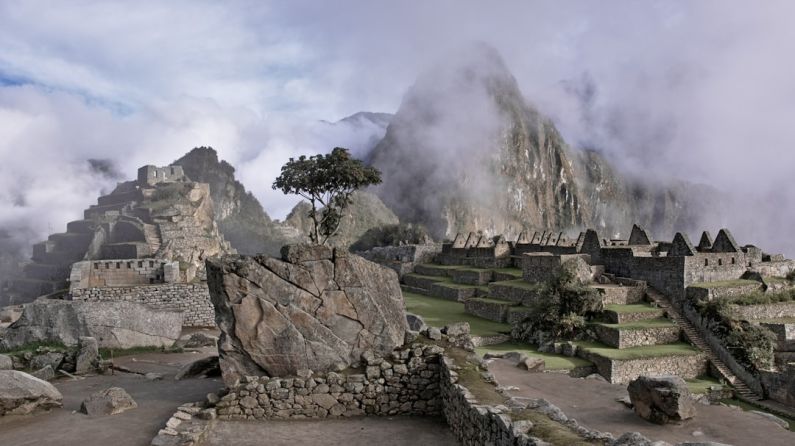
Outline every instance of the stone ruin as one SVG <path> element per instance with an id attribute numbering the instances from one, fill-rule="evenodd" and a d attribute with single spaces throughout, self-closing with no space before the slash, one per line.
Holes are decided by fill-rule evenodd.
<path id="1" fill-rule="evenodd" d="M 98 203 L 85 210 L 83 219 L 67 223 L 67 232 L 48 236 L 48 240 L 34 245 L 32 262 L 24 266 L 24 277 L 12 280 L 6 286 L 0 299 L 0 306 L 28 302 L 37 297 L 67 289 L 70 279 L 78 279 L 78 272 L 85 272 L 88 267 L 81 263 L 75 271 L 72 265 L 85 261 L 108 260 L 116 263 L 137 265 L 141 259 L 154 259 L 178 263 L 179 280 L 169 276 L 170 283 L 181 282 L 185 283 L 204 278 L 204 259 L 210 256 L 234 252 L 218 230 L 213 214 L 209 185 L 190 181 L 179 166 L 162 167 L 145 166 L 139 169 L 137 180 L 119 183 L 112 193 L 98 198 Z M 158 277 L 153 277 L 152 283 L 166 283 L 166 273 Z M 131 285 L 140 282 L 131 275 Z M 166 269 L 172 270 L 174 265 L 170 264 Z"/>

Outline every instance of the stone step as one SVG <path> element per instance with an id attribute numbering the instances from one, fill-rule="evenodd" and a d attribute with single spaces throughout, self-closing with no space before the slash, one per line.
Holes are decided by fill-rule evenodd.
<path id="1" fill-rule="evenodd" d="M 70 233 L 93 234 L 95 225 L 95 223 L 89 220 L 78 220 L 67 223 L 67 232 Z"/>
<path id="2" fill-rule="evenodd" d="M 452 269 L 448 271 L 448 275 L 452 280 L 455 283 L 470 285 L 485 285 L 493 280 L 493 271 L 489 269 Z"/>
<path id="3" fill-rule="evenodd" d="M 478 287 L 442 282 L 434 282 L 429 288 L 429 295 L 435 297 L 462 302 L 470 298 L 478 297 L 481 291 Z"/>
<path id="4" fill-rule="evenodd" d="M 520 305 L 516 305 L 518 306 L 511 307 L 508 311 L 506 322 L 510 324 L 514 324 L 520 322 L 524 320 L 533 313 L 532 309 L 528 307 Z"/>
<path id="5" fill-rule="evenodd" d="M 476 297 L 464 300 L 465 312 L 481 318 L 497 322 L 506 322 L 510 308 L 516 306 L 518 303 L 488 298 L 483 298 Z"/>
<path id="6" fill-rule="evenodd" d="M 418 288 L 430 289 L 432 284 L 442 281 L 449 281 L 449 279 L 445 277 L 435 276 L 427 276 L 414 273 L 410 273 L 403 276 L 403 281 L 406 285 Z"/>
<path id="7" fill-rule="evenodd" d="M 103 216 L 108 212 L 116 214 L 120 214 L 122 209 L 124 209 L 127 205 L 127 203 L 119 203 L 115 204 L 112 204 L 100 206 L 101 205 L 93 205 L 88 209 L 84 210 L 84 219 L 89 220 L 101 218 Z"/>
<path id="8" fill-rule="evenodd" d="M 655 319 L 663 317 L 665 312 L 662 308 L 646 304 L 631 304 L 627 305 L 615 304 L 611 304 L 606 306 L 601 315 L 604 322 L 617 324 L 644 320 Z"/>
<path id="9" fill-rule="evenodd" d="M 136 190 L 124 192 L 100 196 L 97 201 L 99 206 L 106 206 L 120 204 L 125 204 L 131 202 L 140 200 L 142 198 L 140 191 Z"/>
<path id="10" fill-rule="evenodd" d="M 522 270 L 518 268 L 504 268 L 500 269 L 494 269 L 493 280 L 496 281 L 506 281 L 520 279 L 524 276 L 523 275 Z"/>
<path id="11" fill-rule="evenodd" d="M 418 288 L 402 284 L 401 287 L 402 291 L 416 294 L 425 295 L 429 295 L 429 290 L 427 289 L 422 288 Z"/>
<path id="12" fill-rule="evenodd" d="M 34 255 L 34 262 L 53 265 L 70 265 L 75 262 L 79 261 L 83 259 L 86 251 L 63 251 L 58 249 L 54 249 L 46 252 L 42 255 Z"/>
<path id="13" fill-rule="evenodd" d="M 591 326 L 595 332 L 599 341 L 606 345 L 616 348 L 621 349 L 645 346 L 663 345 L 677 342 L 680 340 L 681 330 L 678 326 L 665 319 L 657 319 L 655 320 L 639 321 L 620 324 L 593 323 Z"/>
<path id="14" fill-rule="evenodd" d="M 414 273 L 421 275 L 428 276 L 432 276 L 447 277 L 448 271 L 452 268 L 439 265 L 429 264 L 419 264 L 414 266 Z"/>
<path id="15" fill-rule="evenodd" d="M 645 293 L 645 289 L 642 287 L 626 286 L 618 284 L 594 284 L 589 287 L 596 289 L 602 296 L 603 302 L 605 305 L 612 304 L 619 304 L 623 305 L 640 303 L 644 301 Z"/>
<path id="16" fill-rule="evenodd" d="M 54 243 L 57 250 L 78 252 L 85 254 L 86 251 L 93 238 L 93 233 L 70 233 L 65 233 L 51 234 L 48 238 L 48 240 Z"/>
<path id="17" fill-rule="evenodd" d="M 646 347 L 636 347 L 620 350 L 597 345 L 583 347 L 581 343 L 577 343 L 576 355 L 593 362 L 600 374 L 612 383 L 624 384 L 642 375 L 652 375 L 669 374 L 678 376 L 684 379 L 694 379 L 707 373 L 708 358 L 702 352 L 688 351 L 683 344 L 671 344 L 668 352 L 664 351 L 660 352 L 662 346 Z"/>
<path id="18" fill-rule="evenodd" d="M 515 279 L 510 281 L 492 282 L 488 284 L 489 292 L 489 296 L 493 298 L 517 303 L 525 305 L 529 305 L 536 302 L 540 297 L 537 287 L 521 279 Z"/>

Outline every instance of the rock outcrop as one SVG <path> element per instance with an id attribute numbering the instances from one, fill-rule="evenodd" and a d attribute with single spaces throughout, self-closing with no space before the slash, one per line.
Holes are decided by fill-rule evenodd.
<path id="1" fill-rule="evenodd" d="M 640 417 L 658 424 L 664 424 L 681 421 L 694 417 L 696 413 L 695 403 L 685 381 L 680 377 L 669 375 L 659 376 L 641 376 L 629 383 L 628 392 L 635 411 Z"/>
<path id="2" fill-rule="evenodd" d="M 3 370 L 0 374 L 0 415 L 26 415 L 41 410 L 45 410 L 62 406 L 63 395 L 51 384 L 21 371 Z"/>
<path id="3" fill-rule="evenodd" d="M 290 245 L 282 248 L 282 260 L 266 257 L 230 256 L 208 259 L 207 266 L 209 287 L 221 333 L 219 340 L 220 363 L 225 382 L 230 385 L 245 375 L 284 376 L 306 368 L 320 372 L 345 368 L 359 361 L 365 351 L 385 355 L 402 344 L 407 326 L 402 295 L 396 273 L 390 270 L 339 249 L 308 245 Z"/>
<path id="4" fill-rule="evenodd" d="M 100 348 L 127 348 L 139 346 L 171 346 L 180 336 L 183 317 L 182 313 L 151 309 L 145 305 L 128 302 L 78 302 L 54 300 L 39 300 L 25 306 L 22 316 L 6 330 L 0 342 L 0 348 L 13 349 L 35 342 L 57 342 L 69 346 L 79 345 L 81 337 L 94 337 Z"/>

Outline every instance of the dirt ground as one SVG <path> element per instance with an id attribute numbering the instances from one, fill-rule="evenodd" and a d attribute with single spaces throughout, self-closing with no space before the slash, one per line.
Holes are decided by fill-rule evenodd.
<path id="1" fill-rule="evenodd" d="M 217 391 L 224 386 L 220 379 L 193 379 L 174 381 L 173 376 L 182 364 L 206 355 L 206 353 L 190 353 L 166 354 L 158 353 L 116 358 L 115 362 L 135 371 L 160 373 L 164 375 L 163 380 L 149 381 L 139 374 L 118 373 L 114 375 L 92 376 L 80 380 L 62 379 L 52 382 L 64 396 L 64 407 L 47 413 L 29 416 L 14 416 L 0 417 L 0 445 L 28 446 L 147 446 L 180 404 L 205 399 L 207 393 Z M 114 386 L 123 387 L 138 404 L 138 408 L 113 416 L 91 417 L 78 412 L 81 402 L 92 393 Z"/>
<path id="2" fill-rule="evenodd" d="M 571 378 L 566 375 L 553 373 L 528 373 L 503 360 L 494 360 L 488 368 L 501 386 L 517 386 L 519 390 L 509 391 L 510 396 L 544 398 L 560 408 L 566 414 L 589 428 L 611 433 L 616 436 L 629 431 L 636 431 L 653 440 L 662 440 L 674 444 L 681 442 L 703 442 L 710 441 L 742 446 L 775 445 L 788 446 L 795 445 L 795 432 L 788 431 L 761 416 L 730 407 L 698 405 L 696 417 L 679 425 L 660 426 L 643 420 L 616 399 L 626 395 L 626 385 L 616 385 L 594 380 Z"/>
<path id="3" fill-rule="evenodd" d="M 263 446 L 332 445 L 359 446 L 423 446 L 427 445 L 442 446 L 459 445 L 443 420 L 438 418 L 396 417 L 363 417 L 359 418 L 307 421 L 229 422 L 219 422 L 209 434 L 206 446 Z"/>

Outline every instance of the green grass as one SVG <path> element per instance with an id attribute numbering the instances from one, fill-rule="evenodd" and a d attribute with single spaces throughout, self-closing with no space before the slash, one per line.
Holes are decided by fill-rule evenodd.
<path id="1" fill-rule="evenodd" d="M 0 348 L 0 353 L 11 355 L 21 354 L 27 352 L 34 352 L 40 348 L 44 348 L 52 350 L 60 351 L 64 351 L 68 349 L 64 344 L 57 342 L 33 342 L 16 348 L 10 349 L 4 349 Z"/>
<path id="2" fill-rule="evenodd" d="M 761 283 L 753 280 L 738 279 L 736 280 L 732 280 L 709 282 L 704 282 L 694 283 L 689 285 L 690 287 L 711 289 L 716 288 L 731 288 L 754 285 L 758 285 L 761 286 Z"/>
<path id="3" fill-rule="evenodd" d="M 785 277 L 770 276 L 768 277 L 764 277 L 764 281 L 767 283 L 787 283 L 790 281 Z"/>
<path id="4" fill-rule="evenodd" d="M 619 360 L 644 359 L 667 356 L 688 356 L 700 353 L 696 348 L 684 343 L 676 343 L 660 345 L 634 347 L 622 349 L 613 348 L 597 342 L 591 341 L 577 341 L 576 344 L 581 348 L 588 352 L 602 356 L 610 359 Z"/>
<path id="5" fill-rule="evenodd" d="M 136 355 L 150 353 L 180 353 L 184 351 L 179 348 L 170 348 L 150 346 L 144 347 L 133 347 L 125 349 L 116 349 L 100 348 L 99 352 L 102 358 L 108 359 L 118 357 Z"/>
<path id="6" fill-rule="evenodd" d="M 518 279 L 514 280 L 491 282 L 495 285 L 506 286 L 518 288 L 535 291 L 538 290 L 538 284 L 534 284 L 527 282 L 522 279 Z"/>
<path id="7" fill-rule="evenodd" d="M 403 292 L 406 310 L 411 313 L 421 316 L 428 325 L 440 327 L 457 322 L 469 322 L 472 335 L 479 336 L 492 336 L 510 332 L 511 327 L 507 324 L 490 321 L 465 313 L 463 303 L 425 296 L 408 292 Z"/>
<path id="8" fill-rule="evenodd" d="M 649 319 L 618 324 L 600 323 L 595 323 L 595 325 L 600 325 L 605 327 L 623 330 L 638 330 L 650 328 L 662 328 L 675 327 L 675 324 L 669 320 L 664 318 L 659 318 L 655 319 Z"/>
<path id="9" fill-rule="evenodd" d="M 428 264 L 421 264 L 421 266 L 430 268 L 434 268 L 446 270 L 459 269 L 465 268 L 465 266 L 457 265 L 448 265 Z"/>
<path id="10" fill-rule="evenodd" d="M 695 379 L 691 379 L 685 380 L 690 391 L 695 394 L 703 394 L 707 393 L 710 387 L 715 386 L 722 388 L 722 386 L 718 380 L 712 377 L 707 376 L 703 376 Z"/>
<path id="11" fill-rule="evenodd" d="M 517 342 L 508 342 L 500 344 L 480 347 L 476 348 L 476 352 L 482 356 L 488 352 L 497 353 L 514 351 L 524 353 L 528 356 L 541 358 L 545 360 L 545 369 L 550 370 L 570 370 L 577 367 L 589 366 L 593 364 L 585 359 L 574 357 L 568 357 L 552 353 L 545 353 L 539 352 L 535 346 Z"/>
<path id="12" fill-rule="evenodd" d="M 650 313 L 663 311 L 659 308 L 648 304 L 609 304 L 604 307 L 605 310 L 610 311 L 621 314 L 642 313 L 648 312 Z"/>
<path id="13" fill-rule="evenodd" d="M 526 420 L 532 422 L 533 427 L 530 433 L 533 437 L 536 437 L 551 445 L 584 446 L 599 445 L 604 443 L 593 440 L 587 440 L 581 437 L 574 431 L 562 424 L 551 419 L 546 415 L 540 412 L 530 409 L 525 409 L 512 414 L 511 418 L 514 420 Z"/>
<path id="14" fill-rule="evenodd" d="M 720 401 L 728 405 L 735 406 L 740 408 L 744 411 L 759 411 L 769 413 L 769 412 L 763 409 L 741 400 L 735 399 L 725 399 Z M 795 420 L 775 414 L 771 414 L 780 418 L 789 423 L 789 430 L 795 432 Z"/>
<path id="15" fill-rule="evenodd" d="M 520 278 L 524 275 L 521 269 L 515 268 L 496 268 L 492 270 L 496 273 L 499 273 L 509 275 L 516 276 L 514 277 Z"/>
<path id="16" fill-rule="evenodd" d="M 472 300 L 476 300 L 481 302 L 495 304 L 503 304 L 507 305 L 514 306 L 518 305 L 518 303 L 509 301 L 483 297 L 481 298 L 472 298 Z"/>

